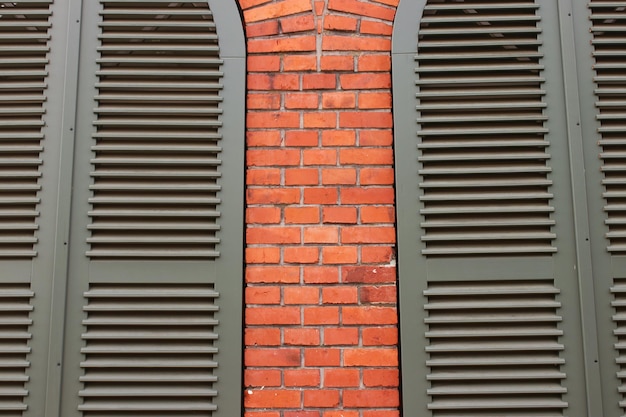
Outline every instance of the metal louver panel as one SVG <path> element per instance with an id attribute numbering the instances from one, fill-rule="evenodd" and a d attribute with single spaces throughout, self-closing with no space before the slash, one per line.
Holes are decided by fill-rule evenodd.
<path id="1" fill-rule="evenodd" d="M 555 252 L 551 200 L 548 143 L 544 136 L 548 131 L 545 126 L 542 54 L 536 2 L 529 0 L 498 2 L 479 0 L 469 0 L 460 2 L 430 1 L 425 7 L 419 30 L 417 65 L 419 148 L 422 227 L 425 255 L 548 254 Z"/>
<path id="2" fill-rule="evenodd" d="M 626 412 L 626 279 L 617 279 L 611 289 L 614 298 L 611 304 L 614 309 L 615 313 L 612 318 L 615 325 L 614 336 L 617 341 L 614 346 L 615 349 L 618 353 L 616 360 L 619 369 L 617 376 L 620 382 L 618 388 L 618 390 L 621 400 L 618 405 L 622 408 L 622 412 Z"/>
<path id="3" fill-rule="evenodd" d="M 43 121 L 49 47 L 50 7 L 52 0 L 0 2 L 0 225 L 0 257 L 27 258 L 36 256 L 35 249 L 39 198 L 41 155 L 43 140 Z"/>
<path id="4" fill-rule="evenodd" d="M 29 379 L 27 372 L 30 363 L 27 358 L 30 352 L 29 342 L 31 338 L 30 327 L 32 321 L 29 316 L 32 310 L 31 299 L 34 295 L 27 284 L 16 285 L 2 284 L 0 288 L 0 416 L 5 417 L 21 416 L 23 411 L 27 409 L 26 399 L 28 392 L 25 388 L 25 384 Z"/>
<path id="5" fill-rule="evenodd" d="M 509 416 L 560 416 L 568 404 L 561 399 L 566 390 L 560 383 L 566 376 L 559 368 L 565 361 L 559 356 L 564 347 L 558 339 L 563 335 L 558 325 L 562 318 L 556 313 L 561 304 L 555 299 L 559 292 L 550 280 L 540 281 L 516 281 L 446 282 L 430 283 L 424 293 L 428 301 L 424 308 L 428 311 L 426 339 L 430 342 L 427 346 L 429 373 L 427 377 L 431 384 L 428 393 L 431 399 L 428 407 L 434 417 Z"/>
<path id="6" fill-rule="evenodd" d="M 219 254 L 216 249 L 219 211 L 220 117 L 221 64 L 216 31 L 211 13 L 206 2 L 156 0 L 148 2 L 101 0 L 101 27 L 97 77 L 97 103 L 93 152 L 92 191 L 88 242 L 90 246 L 87 255 L 93 258 L 216 258 Z"/>
<path id="7" fill-rule="evenodd" d="M 602 166 L 605 204 L 606 222 L 608 228 L 609 252 L 626 254 L 626 51 L 624 47 L 626 40 L 626 13 L 623 2 L 590 1 L 589 5 L 591 10 L 593 55 L 594 59 L 596 104 L 599 126 Z"/>
<path id="8" fill-rule="evenodd" d="M 218 378 L 212 373 L 217 364 L 212 358 L 217 351 L 213 344 L 217 336 L 213 329 L 218 325 L 213 314 L 218 310 L 215 300 L 218 296 L 211 285 L 144 285 L 94 284 L 85 295 L 88 301 L 84 307 L 87 317 L 83 322 L 87 330 L 82 336 L 84 346 L 81 351 L 86 356 L 81 365 L 85 374 L 79 379 L 85 384 L 79 395 L 85 400 L 79 407 L 84 416 L 112 417 L 129 415 L 138 416 L 166 415 L 170 417 L 181 416 L 209 416 L 216 407 L 212 400 L 217 394 L 212 385 Z"/>

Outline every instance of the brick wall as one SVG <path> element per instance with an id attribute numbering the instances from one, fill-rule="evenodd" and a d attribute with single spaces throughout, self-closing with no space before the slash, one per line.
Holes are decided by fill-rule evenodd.
<path id="1" fill-rule="evenodd" d="M 396 290 L 393 168 L 390 57 L 392 24 L 398 0 L 239 0 L 246 26 L 248 55 L 246 290 L 245 367 L 245 417 L 395 417 L 399 414 Z"/>

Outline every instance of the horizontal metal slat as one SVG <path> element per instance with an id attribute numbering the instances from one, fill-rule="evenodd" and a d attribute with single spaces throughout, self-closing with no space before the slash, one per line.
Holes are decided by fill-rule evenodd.
<path id="1" fill-rule="evenodd" d="M 217 396 L 217 391 L 209 389 L 171 388 L 137 388 L 115 389 L 111 388 L 105 389 L 86 389 L 79 391 L 79 396 L 84 397 L 170 397 L 174 396 L 185 397 L 213 397 Z"/>

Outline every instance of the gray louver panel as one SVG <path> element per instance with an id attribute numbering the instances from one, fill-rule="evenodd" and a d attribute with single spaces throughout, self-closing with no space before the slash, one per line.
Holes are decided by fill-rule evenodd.
<path id="1" fill-rule="evenodd" d="M 213 316 L 217 308 L 215 301 L 218 295 L 210 285 L 102 285 L 93 285 L 85 295 L 89 303 L 83 308 L 88 317 L 83 321 L 86 331 L 83 335 L 85 360 L 80 364 L 85 373 L 80 379 L 85 385 L 79 394 L 85 401 L 78 408 L 87 416 L 108 417 L 165 415 L 169 417 L 198 416 L 210 416 L 215 407 L 212 400 L 218 393 L 211 386 L 217 380 L 212 371 L 218 366 L 213 359 L 216 349 L 212 343 L 217 337 L 213 330 L 217 323 Z"/>
<path id="2" fill-rule="evenodd" d="M 221 64 L 214 21 L 206 2 L 177 1 L 119 1 L 100 0 L 103 5 L 98 65 L 96 126 L 92 177 L 91 218 L 88 256 L 131 259 L 160 257 L 211 258 L 218 256 L 216 235 L 219 203 L 219 167 Z"/>
<path id="3" fill-rule="evenodd" d="M 561 399 L 566 390 L 560 383 L 566 376 L 559 368 L 565 361 L 559 356 L 565 347 L 558 342 L 562 332 L 558 327 L 561 317 L 557 314 L 560 304 L 555 298 L 559 292 L 550 281 L 483 281 L 462 283 L 452 282 L 431 283 L 425 292 L 428 302 L 424 308 L 428 311 L 426 339 L 430 342 L 426 348 L 429 355 L 428 365 L 430 369 L 427 378 L 431 384 L 428 394 L 432 397 L 428 407 L 435 417 L 510 416 L 560 416 L 568 404 Z"/>
<path id="4" fill-rule="evenodd" d="M 620 382 L 618 389 L 621 399 L 619 404 L 625 414 L 626 412 L 626 324 L 626 279 L 615 280 L 614 285 L 611 289 L 614 299 L 611 303 L 614 309 L 613 321 L 615 325 L 614 335 L 617 342 L 615 345 L 618 355 L 616 361 L 618 365 L 619 369 L 617 376 Z"/>
<path id="5" fill-rule="evenodd" d="M 23 411 L 27 409 L 25 400 L 28 394 L 24 384 L 29 380 L 27 371 L 30 364 L 27 358 L 30 352 L 29 341 L 31 337 L 30 330 L 31 320 L 29 316 L 32 309 L 31 300 L 33 294 L 28 285 L 11 285 L 3 284 L 0 288 L 0 416 L 5 417 L 21 416 Z"/>
<path id="6" fill-rule="evenodd" d="M 35 249 L 39 199 L 38 195 L 43 135 L 42 133 L 49 47 L 50 9 L 51 0 L 32 1 L 0 2 L 0 209 L 0 257 L 13 257 L 28 258 L 36 255 Z"/>
<path id="7" fill-rule="evenodd" d="M 426 245 L 424 255 L 471 255 L 504 253 L 519 254 L 555 253 L 552 213 L 548 159 L 543 95 L 542 58 L 539 23 L 535 2 L 526 0 L 499 2 L 480 0 L 468 0 L 460 2 L 430 1 L 425 7 L 419 32 L 417 66 L 419 137 L 423 240 Z"/>
<path id="8" fill-rule="evenodd" d="M 595 71 L 597 117 L 600 123 L 599 133 L 601 137 L 599 144 L 602 148 L 601 157 L 604 176 L 604 197 L 606 201 L 605 211 L 607 215 L 606 222 L 608 226 L 609 252 L 626 253 L 626 50 L 624 46 L 626 42 L 626 14 L 624 10 L 625 5 L 621 2 L 591 1 L 590 6 L 591 12 L 594 55 L 595 63 L 594 67 Z"/>

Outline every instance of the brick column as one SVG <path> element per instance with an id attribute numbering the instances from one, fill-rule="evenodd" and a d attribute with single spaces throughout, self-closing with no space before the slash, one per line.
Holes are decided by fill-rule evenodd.
<path id="1" fill-rule="evenodd" d="M 247 199 L 245 399 L 246 417 L 397 417 L 399 413 L 396 290 L 394 208 L 390 58 L 391 30 L 397 0 L 281 0 L 241 0 L 248 40 Z"/>

